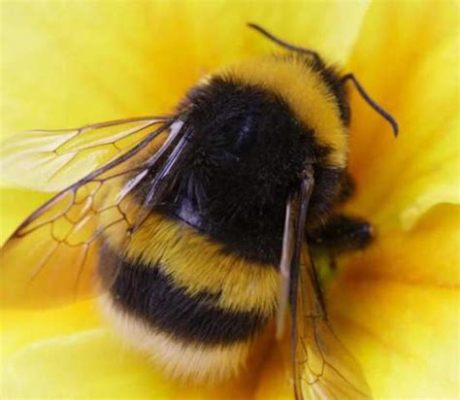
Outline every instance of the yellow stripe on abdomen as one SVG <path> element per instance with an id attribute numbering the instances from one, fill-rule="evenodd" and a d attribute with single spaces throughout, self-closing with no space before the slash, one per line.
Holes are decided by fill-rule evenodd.
<path id="1" fill-rule="evenodd" d="M 272 316 L 276 308 L 279 278 L 276 266 L 257 263 L 223 251 L 221 246 L 208 237 L 179 220 L 173 220 L 152 212 L 130 238 L 124 257 L 127 261 L 140 262 L 145 265 L 156 266 L 178 286 L 185 289 L 188 295 L 193 296 L 203 292 L 220 295 L 216 305 L 224 309 L 237 312 L 254 312 L 260 315 Z M 119 224 L 107 232 L 105 240 L 110 247 L 116 252 L 123 248 L 123 240 L 125 236 L 126 224 Z M 138 208 L 136 200 L 130 199 L 131 205 L 125 207 L 128 214 Z M 100 223 L 104 225 L 104 214 Z"/>

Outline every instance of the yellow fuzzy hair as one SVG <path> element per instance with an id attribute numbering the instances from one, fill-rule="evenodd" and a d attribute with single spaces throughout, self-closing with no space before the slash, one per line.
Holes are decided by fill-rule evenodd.
<path id="1" fill-rule="evenodd" d="M 105 293 L 100 298 L 100 306 L 105 316 L 132 347 L 150 356 L 154 364 L 158 365 L 165 374 L 177 379 L 188 380 L 210 384 L 229 379 L 236 376 L 245 367 L 249 357 L 257 348 L 256 340 L 247 341 L 226 345 L 199 345 L 178 340 L 165 333 L 148 326 L 141 320 L 121 310 L 112 300 L 109 294 Z"/>
<path id="2" fill-rule="evenodd" d="M 223 252 L 219 244 L 182 222 L 170 220 L 158 214 L 152 213 L 131 237 L 125 255 L 128 260 L 140 261 L 146 265 L 154 265 L 161 260 L 159 267 L 163 273 L 170 277 L 174 284 L 185 289 L 190 296 L 202 291 L 206 291 L 215 294 L 221 294 L 217 306 L 225 309 L 238 312 L 255 312 L 267 316 L 272 315 L 275 309 L 279 282 L 279 276 L 277 270 L 272 266 L 260 264 L 246 260 L 236 255 Z M 106 239 L 110 247 L 117 251 L 123 247 L 122 240 L 126 226 L 118 223 L 114 228 L 108 231 Z M 103 213 L 101 217 L 101 225 L 107 225 L 111 220 L 110 213 Z M 126 209 L 128 213 L 136 210 L 138 206 L 135 200 L 129 198 L 130 204 Z"/>
<path id="3" fill-rule="evenodd" d="M 340 118 L 339 106 L 333 94 L 319 74 L 299 59 L 294 58 L 288 61 L 270 56 L 246 60 L 220 71 L 223 76 L 229 76 L 243 83 L 259 86 L 276 93 L 284 99 L 295 113 L 298 119 L 308 126 L 314 129 L 318 143 L 332 149 L 328 157 L 328 164 L 333 167 L 341 168 L 346 166 L 348 149 L 346 130 Z"/>

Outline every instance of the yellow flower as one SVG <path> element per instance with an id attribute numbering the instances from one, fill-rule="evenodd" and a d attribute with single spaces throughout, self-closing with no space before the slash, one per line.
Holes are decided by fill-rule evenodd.
<path id="1" fill-rule="evenodd" d="M 456 2 L 291 2 L 281 3 L 246 2 L 47 2 L 14 2 L 2 3 L 1 116 L 1 135 L 36 127 L 57 128 L 138 115 L 165 113 L 206 72 L 240 58 L 272 51 L 272 45 L 244 27 L 246 21 L 255 21 L 297 44 L 316 49 L 330 61 L 340 63 L 359 77 L 366 89 L 400 120 L 401 136 L 394 141 L 387 125 L 355 93 L 352 98 L 351 169 L 358 183 L 358 193 L 346 208 L 373 221 L 378 230 L 378 241 L 367 250 L 341 259 L 340 270 L 327 295 L 335 329 L 360 362 L 376 398 L 457 398 L 460 394 L 459 292 L 460 203 L 459 94 L 459 8 Z M 1 310 L 1 350 L 0 398 L 32 397 L 41 398 L 240 398 L 279 399 L 292 397 L 284 354 L 274 345 L 259 371 L 219 389 L 187 388 L 164 379 L 146 360 L 124 348 L 99 319 L 95 304 L 90 300 L 54 310 Z M 1 240 L 5 240 L 14 227 L 49 195 L 14 189 L 1 189 Z"/>

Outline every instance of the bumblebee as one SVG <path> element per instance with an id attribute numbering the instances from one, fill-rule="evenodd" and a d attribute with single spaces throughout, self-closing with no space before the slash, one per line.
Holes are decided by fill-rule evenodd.
<path id="1" fill-rule="evenodd" d="M 283 42 L 256 24 L 248 25 L 284 49 L 284 53 L 244 60 L 206 77 L 188 92 L 171 115 L 130 118 L 61 131 L 31 131 L 18 136 L 3 146 L 3 165 L 7 175 L 27 186 L 59 192 L 21 224 L 1 249 L 1 301 L 3 305 L 53 305 L 98 292 L 102 310 L 126 339 L 153 357 L 170 374 L 199 381 L 225 379 L 239 372 L 272 320 L 276 322 L 278 336 L 282 336 L 286 313 L 290 316 L 293 383 L 295 398 L 369 398 L 370 392 L 360 368 L 336 336 L 329 323 L 325 304 L 312 255 L 317 251 L 333 254 L 365 247 L 372 239 L 372 226 L 364 220 L 334 213 L 334 209 L 351 195 L 353 186 L 347 167 L 350 112 L 346 83 L 352 82 L 362 97 L 398 131 L 397 122 L 369 97 L 353 74 L 342 74 L 335 68 L 327 65 L 316 52 Z"/>

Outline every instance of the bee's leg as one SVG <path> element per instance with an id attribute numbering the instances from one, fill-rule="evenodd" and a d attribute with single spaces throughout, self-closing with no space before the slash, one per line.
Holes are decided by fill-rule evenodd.
<path id="1" fill-rule="evenodd" d="M 320 270 L 320 275 L 327 275 L 333 272 L 336 268 L 337 263 L 336 261 L 337 255 L 346 252 L 362 249 L 371 243 L 374 237 L 372 226 L 369 222 L 361 218 L 353 217 L 340 214 L 334 214 L 329 217 L 325 223 L 311 231 L 307 231 L 306 238 L 310 246 L 317 265 L 324 265 Z M 336 199 L 336 205 L 341 205 L 351 198 L 355 192 L 356 186 L 354 179 L 347 171 L 343 177 L 338 195 Z M 329 272 L 324 271 L 329 270 Z"/>
<path id="2" fill-rule="evenodd" d="M 331 216 L 325 224 L 307 233 L 307 238 L 309 245 L 319 252 L 326 252 L 333 259 L 337 254 L 362 249 L 368 246 L 374 237 L 373 229 L 371 224 L 362 218 L 353 217 L 344 215 L 337 214 Z"/>
<path id="3" fill-rule="evenodd" d="M 341 204 L 345 202 L 352 197 L 355 192 L 356 188 L 356 185 L 354 180 L 352 176 L 347 172 L 346 172 L 343 177 L 341 184 L 339 193 L 336 200 L 337 204 L 337 205 Z"/>

